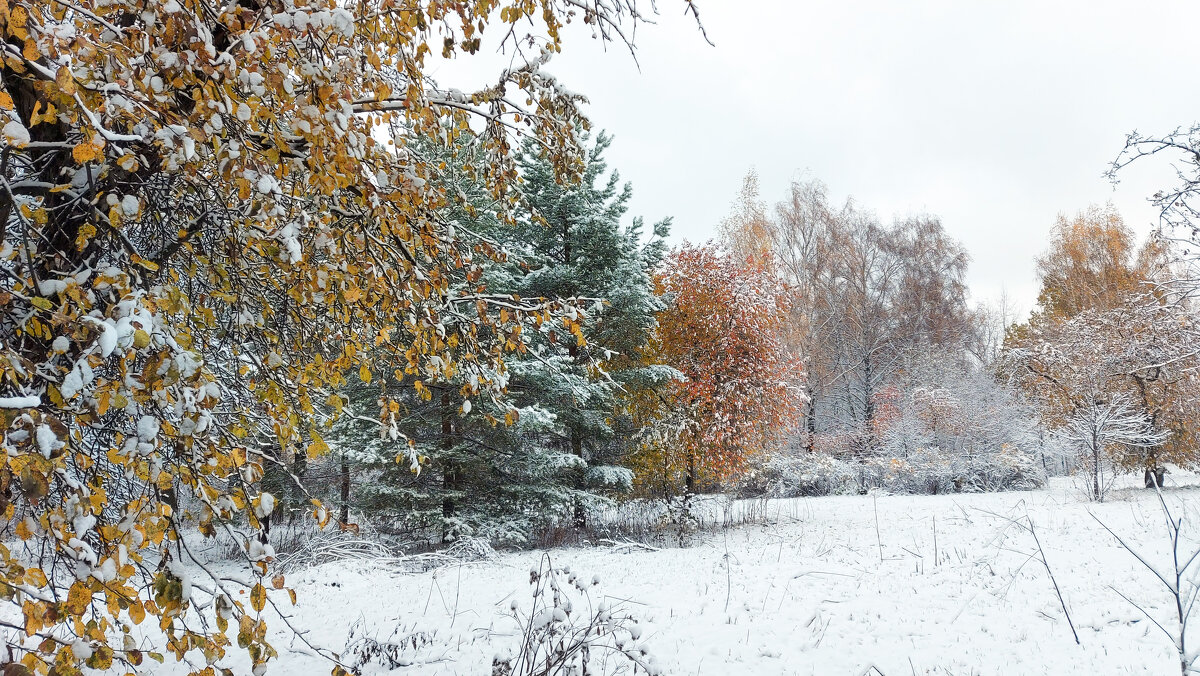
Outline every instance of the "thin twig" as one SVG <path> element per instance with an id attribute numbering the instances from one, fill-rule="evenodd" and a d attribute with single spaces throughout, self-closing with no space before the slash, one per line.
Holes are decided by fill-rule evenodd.
<path id="1" fill-rule="evenodd" d="M 1026 515 L 1028 523 L 1028 530 L 1033 537 L 1038 550 L 1039 556 L 1049 576 L 1074 637 L 1077 645 L 1081 644 L 1080 640 L 1055 577 L 1048 563 L 1031 519 Z"/>
<path id="2" fill-rule="evenodd" d="M 884 557 L 881 540 L 877 502 L 877 496 L 872 495 L 873 499 L 875 523 L 875 527 L 877 538 L 877 542 L 881 565 L 884 561 Z"/>

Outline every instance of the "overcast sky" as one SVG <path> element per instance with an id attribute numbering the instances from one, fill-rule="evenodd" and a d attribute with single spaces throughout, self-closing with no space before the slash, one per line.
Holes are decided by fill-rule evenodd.
<path id="1" fill-rule="evenodd" d="M 714 236 L 750 167 L 758 171 L 765 201 L 781 201 L 794 178 L 818 178 L 838 203 L 849 195 L 887 221 L 912 213 L 934 213 L 973 255 L 969 279 L 975 301 L 995 301 L 1003 290 L 1027 312 L 1038 291 L 1032 259 L 1044 249 L 1055 215 L 1111 200 L 1140 235 L 1158 220 L 1145 198 L 1171 181 L 1169 166 L 1134 167 L 1115 190 L 1103 174 L 1130 131 L 1163 132 L 1200 119 L 1200 90 L 1195 81 L 1195 27 L 1200 24 L 1200 2 L 1118 2 L 758 0 L 697 0 L 712 46 L 704 42 L 680 0 L 657 0 L 662 16 L 637 32 L 639 70 L 628 53 L 611 46 L 606 54 L 580 34 L 547 68 L 572 89 L 590 96 L 590 118 L 616 137 L 607 159 L 635 187 L 631 213 L 653 220 L 674 216 L 674 240 L 704 241 Z"/>

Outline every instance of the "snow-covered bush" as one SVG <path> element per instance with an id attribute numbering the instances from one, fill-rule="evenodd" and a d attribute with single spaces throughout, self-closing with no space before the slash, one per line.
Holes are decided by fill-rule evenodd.
<path id="1" fill-rule="evenodd" d="M 911 355 L 904 366 L 904 376 L 896 386 L 896 396 L 890 400 L 889 418 L 875 421 L 879 440 L 871 459 L 885 471 L 874 473 L 874 478 L 891 490 L 909 492 L 991 491 L 1034 488 L 1043 482 L 1045 472 L 1038 460 L 1045 444 L 1039 434 L 1036 416 L 1014 390 L 997 382 L 992 374 L 965 360 L 931 352 Z"/>
<path id="2" fill-rule="evenodd" d="M 688 494 L 680 496 L 671 496 L 664 501 L 665 511 L 660 530 L 669 530 L 674 536 L 679 546 L 685 546 L 689 544 L 693 535 L 699 530 L 701 525 L 700 520 L 694 508 L 695 496 Z"/>
<path id="3" fill-rule="evenodd" d="M 888 457 L 873 458 L 863 463 L 859 478 L 866 488 L 883 488 L 896 493 L 917 493 L 982 492 L 1012 490 L 1030 490 L 1044 484 L 1044 474 L 1035 456 L 1005 443 L 996 451 L 970 456 L 946 452 L 938 448 L 920 448 L 904 458 Z"/>
<path id="4" fill-rule="evenodd" d="M 1043 484 L 1049 457 L 1058 458 L 1057 446 L 1039 436 L 1036 417 L 1015 391 L 1002 385 L 976 365 L 953 356 L 929 352 L 910 355 L 895 383 L 879 390 L 871 423 L 852 429 L 825 430 L 800 439 L 781 452 L 755 461 L 736 486 L 738 494 L 790 497 L 862 492 L 876 487 L 898 493 L 940 493 L 1031 489 Z"/>
<path id="5" fill-rule="evenodd" d="M 998 452 L 976 457 L 968 458 L 968 485 L 976 490 L 985 491 L 1016 490 L 1029 490 L 1045 485 L 1046 471 L 1036 455 L 1015 445 L 1003 444 Z"/>
<path id="6" fill-rule="evenodd" d="M 1004 445 L 995 452 L 972 456 L 956 455 L 937 448 L 922 448 L 909 453 L 907 457 L 878 456 L 852 460 L 841 459 L 825 453 L 803 451 L 777 454 L 756 465 L 743 475 L 734 488 L 738 495 L 783 498 L 859 493 L 874 488 L 881 488 L 894 493 L 922 493 L 979 492 L 1034 489 L 1044 484 L 1045 474 L 1037 457 L 1014 446 Z"/>
<path id="7" fill-rule="evenodd" d="M 663 673 L 643 637 L 643 628 L 629 611 L 626 600 L 611 598 L 604 593 L 599 577 L 572 571 L 569 566 L 554 567 L 548 554 L 543 556 L 538 566 L 528 572 L 533 597 L 527 606 L 515 598 L 503 615 L 513 626 L 476 630 L 476 638 L 486 638 L 497 649 L 490 665 L 493 676 L 604 676 L 634 672 L 651 676 Z M 343 655 L 344 664 L 355 673 L 373 673 L 373 665 L 391 671 L 443 656 L 454 648 L 446 628 L 431 625 L 402 623 L 383 636 L 358 623 L 351 628 Z M 495 555 L 485 543 L 479 542 L 464 557 Z M 485 673 L 483 664 L 465 673 Z"/>
<path id="8" fill-rule="evenodd" d="M 795 452 L 774 454 L 755 463 L 740 478 L 736 488 L 738 494 L 744 496 L 764 496 L 780 498 L 804 497 L 857 492 L 857 470 L 850 463 L 823 452 L 810 453 L 802 450 Z"/>

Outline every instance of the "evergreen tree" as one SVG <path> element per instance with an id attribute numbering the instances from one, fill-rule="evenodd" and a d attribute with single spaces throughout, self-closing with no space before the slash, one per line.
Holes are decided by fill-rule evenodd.
<path id="1" fill-rule="evenodd" d="M 524 181 L 521 218 L 517 228 L 505 231 L 508 246 L 519 252 L 519 265 L 507 268 L 511 276 L 507 289 L 524 297 L 575 298 L 593 300 L 591 315 L 582 323 L 582 336 L 567 337 L 567 355 L 552 366 L 536 359 L 521 370 L 531 379 L 545 383 L 543 406 L 554 416 L 558 428 L 547 442 L 584 460 L 585 473 L 575 478 L 577 487 L 629 489 L 632 478 L 627 470 L 614 466 L 628 450 L 633 430 L 627 417 L 614 417 L 620 392 L 664 385 L 664 371 L 645 367 L 635 360 L 656 326 L 655 314 L 664 306 L 653 290 L 650 272 L 663 260 L 670 219 L 654 224 L 649 242 L 642 246 L 643 220 L 636 217 L 627 229 L 620 226 L 633 191 L 630 183 L 621 184 L 618 172 L 609 172 L 603 156 L 612 138 L 600 132 L 588 152 L 580 184 L 567 186 L 556 180 L 552 166 L 540 158 L 531 143 L 518 159 Z M 577 525 L 582 525 L 583 510 L 577 510 Z M 555 374 L 571 374 L 566 378 L 556 378 Z"/>
<path id="2" fill-rule="evenodd" d="M 650 271 L 664 256 L 668 220 L 656 224 L 646 240 L 641 219 L 622 226 L 632 188 L 608 172 L 602 156 L 611 141 L 601 133 L 590 147 L 579 184 L 560 185 L 552 168 L 531 144 L 520 154 L 521 204 L 515 224 L 497 219 L 492 197 L 473 176 L 470 150 L 429 147 L 424 151 L 444 153 L 448 167 L 442 178 L 458 199 L 445 205 L 442 217 L 505 252 L 502 262 L 489 264 L 478 279 L 459 278 L 455 283 L 463 295 L 472 293 L 574 301 L 585 317 L 577 334 L 545 321 L 509 343 L 504 370 L 493 375 L 504 384 L 504 398 L 472 397 L 476 383 L 427 377 L 420 389 L 411 385 L 424 374 L 407 372 L 401 362 L 385 389 L 408 393 L 397 410 L 378 410 L 378 385 L 355 384 L 344 391 L 348 412 L 338 424 L 336 460 L 345 457 L 344 468 L 357 474 L 347 500 L 341 494 L 351 481 L 344 470 L 337 486 L 328 486 L 333 502 L 350 502 L 386 531 L 441 536 L 475 535 L 518 544 L 551 525 L 583 521 L 589 505 L 609 494 L 630 489 L 632 473 L 616 465 L 636 432 L 630 418 L 616 413 L 621 392 L 660 385 L 671 374 L 642 364 L 636 358 L 655 328 L 655 314 L 663 305 L 652 289 Z M 417 473 L 407 457 L 424 459 Z M 446 321 L 471 321 L 466 316 L 442 318 Z"/>

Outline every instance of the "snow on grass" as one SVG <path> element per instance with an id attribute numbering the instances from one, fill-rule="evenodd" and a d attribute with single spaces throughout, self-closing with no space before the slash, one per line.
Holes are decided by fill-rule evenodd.
<path id="1" fill-rule="evenodd" d="M 1019 493 L 930 496 L 842 496 L 771 502 L 768 523 L 700 534 L 696 545 L 686 549 L 570 548 L 549 551 L 555 566 L 567 565 L 581 576 L 598 576 L 609 599 L 640 619 L 641 642 L 669 674 L 1114 674 L 1179 673 L 1170 641 L 1136 608 L 1120 598 L 1114 588 L 1136 600 L 1161 623 L 1171 619 L 1171 600 L 1141 565 L 1106 533 L 1090 512 L 1149 556 L 1165 563 L 1169 545 L 1155 494 L 1135 488 L 1118 489 L 1105 504 L 1090 504 L 1068 480 L 1056 480 L 1047 490 Z M 522 608 L 530 603 L 529 571 L 540 564 L 545 552 L 520 552 L 484 562 L 449 566 L 422 573 L 406 573 L 362 561 L 338 561 L 296 571 L 289 578 L 301 597 L 291 621 L 315 644 L 341 652 L 351 634 L 410 646 L 399 652 L 404 674 L 488 674 L 493 655 L 511 652 L 520 638 L 514 620 L 505 617 L 514 601 Z M 276 623 L 273 642 L 282 655 L 268 673 L 328 674 L 329 664 L 305 652 Z M 1077 646 L 1029 531 L 1011 520 L 1031 519 L 1081 640 Z M 1196 476 L 1176 474 L 1168 502 L 1193 506 L 1200 493 L 1178 483 L 1196 483 Z M 364 667 L 364 673 L 389 673 L 377 664 Z M 1200 515 L 1191 514 L 1192 524 L 1200 531 Z M 240 674 L 246 666 L 236 661 L 230 664 Z M 169 665 L 159 673 L 185 672 Z"/>

